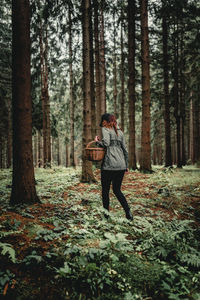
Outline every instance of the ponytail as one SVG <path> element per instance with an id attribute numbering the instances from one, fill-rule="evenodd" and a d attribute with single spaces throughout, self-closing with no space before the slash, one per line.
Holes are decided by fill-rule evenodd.
<path id="1" fill-rule="evenodd" d="M 116 134 L 118 135 L 117 124 L 117 123 L 116 119 L 114 115 L 110 115 L 109 120 L 111 124 L 111 125 L 114 129 Z"/>

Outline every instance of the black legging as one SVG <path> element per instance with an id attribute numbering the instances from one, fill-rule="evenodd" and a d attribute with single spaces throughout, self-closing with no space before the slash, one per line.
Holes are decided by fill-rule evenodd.
<path id="1" fill-rule="evenodd" d="M 121 186 L 125 171 L 125 170 L 114 171 L 106 170 L 101 170 L 101 179 L 102 191 L 102 195 L 103 207 L 108 210 L 109 210 L 109 192 L 111 183 L 112 181 L 112 185 L 113 191 L 115 195 L 121 204 L 126 213 L 129 211 L 129 207 L 125 197 L 121 191 Z"/>

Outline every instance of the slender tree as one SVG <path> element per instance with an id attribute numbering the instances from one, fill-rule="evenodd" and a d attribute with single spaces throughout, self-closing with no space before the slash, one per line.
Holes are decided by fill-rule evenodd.
<path id="1" fill-rule="evenodd" d="M 135 143 L 135 98 L 136 100 L 135 93 L 135 16 L 136 12 L 135 1 L 129 0 L 128 1 L 128 81 L 129 103 L 129 168 L 134 170 L 137 168 L 136 164 Z"/>
<path id="2" fill-rule="evenodd" d="M 121 124 L 120 124 L 123 131 L 124 131 L 124 122 L 125 104 L 125 86 L 124 88 L 125 82 L 124 66 L 125 62 L 124 47 L 124 39 L 123 32 L 124 28 L 123 23 L 123 10 L 122 8 L 121 19 L 121 35 L 120 39 L 121 57 L 120 75 L 121 79 L 121 119 Z"/>
<path id="3" fill-rule="evenodd" d="M 33 162 L 32 143 L 32 114 L 31 91 L 30 60 L 30 9 L 29 0 L 18 1 L 12 0 L 12 33 L 13 31 L 12 40 L 12 95 L 13 117 L 13 166 L 12 189 L 10 201 L 12 205 L 23 203 L 29 204 L 39 202 L 39 199 L 36 193 Z"/>
<path id="4" fill-rule="evenodd" d="M 174 115 L 176 122 L 176 136 L 177 156 L 177 161 L 176 163 L 178 168 L 182 168 L 181 151 L 181 135 L 180 128 L 181 130 L 180 121 L 180 106 L 179 91 L 180 93 L 179 86 L 179 45 L 178 26 L 178 20 L 179 19 L 175 18 L 174 23 L 173 43 L 173 50 L 174 68 L 173 72 L 174 82 L 173 90 L 174 102 Z"/>
<path id="5" fill-rule="evenodd" d="M 48 77 L 48 30 L 47 17 L 46 18 L 45 16 L 45 21 L 44 23 L 41 16 L 40 18 L 40 34 L 39 38 L 40 42 L 40 55 L 41 77 L 41 99 L 42 103 L 43 119 L 43 161 L 44 159 L 43 165 L 45 168 L 51 166 L 51 143 L 50 138 L 51 140 L 50 119 L 50 103 L 49 98 Z M 47 8 L 45 6 L 42 9 L 46 10 Z M 40 7 L 40 0 L 39 2 L 38 1 Z"/>
<path id="6" fill-rule="evenodd" d="M 8 100 L 8 112 L 7 129 L 7 168 L 10 168 L 12 163 L 12 133 L 11 116 L 11 102 L 9 98 Z"/>
<path id="7" fill-rule="evenodd" d="M 142 70 L 142 120 L 141 143 L 141 149 L 140 166 L 140 170 L 146 172 L 151 171 L 151 151 L 150 128 L 150 78 L 149 63 L 150 65 L 149 58 L 149 49 L 148 26 L 148 0 L 141 0 L 141 48 Z"/>
<path id="8" fill-rule="evenodd" d="M 70 123 L 71 139 L 71 143 L 70 160 L 70 165 L 74 167 L 75 165 L 75 158 L 74 154 L 75 154 L 74 142 L 75 138 L 74 129 L 74 102 L 73 83 L 73 61 L 72 42 L 72 22 L 71 17 L 72 11 L 71 13 L 72 8 L 70 4 L 69 9 L 69 67 L 70 85 L 70 118 L 71 122 Z M 68 158 L 68 151 L 66 151 L 66 162 L 68 161 L 67 156 Z"/>
<path id="9" fill-rule="evenodd" d="M 101 131 L 99 126 L 101 117 L 101 107 L 100 88 L 100 65 L 99 46 L 99 5 L 98 0 L 94 0 L 93 2 L 94 10 L 94 34 L 95 50 L 94 49 L 95 56 L 95 88 L 96 108 L 96 132 L 98 136 L 101 136 Z"/>
<path id="10" fill-rule="evenodd" d="M 91 52 L 90 47 L 91 47 L 90 38 L 90 34 L 93 34 L 90 31 L 91 6 L 90 0 L 82 0 L 82 24 L 83 46 L 83 129 L 82 152 L 82 176 L 81 180 L 84 182 L 92 182 L 96 181 L 93 174 L 92 169 L 92 163 L 86 159 L 85 152 L 86 145 L 91 141 L 91 78 L 92 80 L 91 73 L 91 65 L 90 67 L 91 60 L 90 56 Z"/>
<path id="11" fill-rule="evenodd" d="M 104 0 L 101 0 L 100 5 L 100 88 L 101 114 L 105 113 L 106 111 L 106 72 L 105 53 L 105 48 L 104 29 Z"/>
<path id="12" fill-rule="evenodd" d="M 169 58 L 168 51 L 168 29 L 167 18 L 165 14 L 165 12 L 163 12 L 162 21 L 162 27 L 163 47 L 163 66 L 164 86 L 164 111 L 165 131 L 165 166 L 167 167 L 172 166 L 171 141 L 171 134 L 170 113 L 169 92 L 169 62 L 168 56 Z"/>
<path id="13" fill-rule="evenodd" d="M 114 12 L 114 18 L 113 22 L 114 26 L 113 39 L 113 102 L 114 110 L 114 114 L 117 118 L 117 62 L 116 45 L 116 34 L 117 30 L 116 30 L 115 11 Z"/>
<path id="14" fill-rule="evenodd" d="M 91 6 L 91 9 L 89 21 L 89 28 L 90 36 L 89 34 L 90 40 L 90 73 L 91 81 L 90 79 L 91 89 L 91 129 L 92 139 L 94 139 L 96 135 L 96 103 L 95 94 L 94 75 L 94 60 L 93 41 L 93 34 L 92 13 L 93 11 Z"/>

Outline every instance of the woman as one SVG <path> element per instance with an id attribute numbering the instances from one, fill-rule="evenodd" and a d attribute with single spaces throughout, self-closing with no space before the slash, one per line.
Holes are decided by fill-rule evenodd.
<path id="1" fill-rule="evenodd" d="M 115 116 L 111 114 L 107 113 L 102 115 L 101 120 L 100 126 L 102 127 L 102 141 L 100 141 L 98 136 L 94 137 L 97 144 L 98 145 L 106 148 L 106 153 L 101 166 L 101 175 L 102 195 L 103 207 L 109 211 L 109 193 L 111 182 L 112 184 L 113 192 L 121 204 L 126 214 L 126 218 L 133 221 L 133 217 L 125 197 L 121 191 L 121 186 L 124 175 L 128 170 L 128 153 L 126 149 L 123 132 L 118 128 Z"/>

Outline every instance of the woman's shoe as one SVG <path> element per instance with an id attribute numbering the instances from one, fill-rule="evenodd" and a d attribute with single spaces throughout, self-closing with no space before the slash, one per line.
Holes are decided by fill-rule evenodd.
<path id="1" fill-rule="evenodd" d="M 128 212 L 126 214 L 126 218 L 131 221 L 133 220 L 133 216 L 130 210 L 128 210 Z"/>

